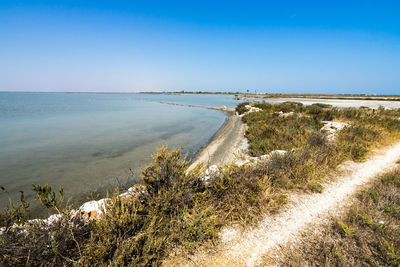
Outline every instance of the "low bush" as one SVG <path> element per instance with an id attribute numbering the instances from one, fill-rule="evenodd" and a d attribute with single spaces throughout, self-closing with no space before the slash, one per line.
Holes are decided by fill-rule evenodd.
<path id="1" fill-rule="evenodd" d="M 248 109 L 244 106 L 251 104 L 248 102 L 242 102 L 244 103 L 240 103 L 235 109 L 237 113 L 238 111 L 239 116 L 240 115 L 246 112 L 247 110 Z"/>

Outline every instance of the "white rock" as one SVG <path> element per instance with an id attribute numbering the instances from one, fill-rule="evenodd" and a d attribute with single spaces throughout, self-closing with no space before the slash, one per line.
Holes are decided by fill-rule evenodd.
<path id="1" fill-rule="evenodd" d="M 50 216 L 47 219 L 43 220 L 44 223 L 48 225 L 50 225 L 59 221 L 60 220 L 62 215 L 60 214 L 54 214 Z"/>
<path id="2" fill-rule="evenodd" d="M 213 174 L 218 173 L 219 175 L 219 169 L 217 165 L 211 165 L 208 169 L 210 173 L 215 173 Z"/>
<path id="3" fill-rule="evenodd" d="M 344 128 L 352 126 L 350 124 L 342 122 L 327 121 L 323 121 L 321 122 L 325 124 L 320 130 L 323 132 L 325 132 L 329 135 L 327 135 L 327 139 L 332 142 L 335 138 L 337 134 L 337 131 L 343 130 Z"/>
<path id="4" fill-rule="evenodd" d="M 86 218 L 93 219 L 102 214 L 105 209 L 107 204 L 112 200 L 108 198 L 107 198 L 96 201 L 90 201 L 83 204 L 75 213 L 72 217 L 74 218 L 78 216 Z"/>
<path id="5" fill-rule="evenodd" d="M 212 183 L 212 181 L 218 177 L 220 173 L 220 171 L 217 165 L 211 165 L 210 167 L 205 170 L 205 174 L 203 180 L 203 181 L 206 186 L 210 186 Z"/>
<path id="6" fill-rule="evenodd" d="M 280 117 L 284 117 L 293 116 L 294 114 L 294 112 L 290 112 L 286 113 L 282 113 L 278 116 Z"/>
<path id="7" fill-rule="evenodd" d="M 282 150 L 275 150 L 271 152 L 270 151 L 269 155 L 272 156 L 276 155 L 281 156 L 285 155 L 287 152 L 288 151 Z"/>
<path id="8" fill-rule="evenodd" d="M 270 157 L 277 156 L 283 156 L 283 155 L 288 152 L 284 150 L 274 150 L 267 154 L 259 156 L 260 157 L 253 157 L 246 155 L 245 155 L 240 158 L 235 159 L 234 162 L 237 166 L 242 166 L 248 164 L 253 165 L 260 161 L 264 160 L 268 160 L 272 158 Z"/>
<path id="9" fill-rule="evenodd" d="M 250 113 L 263 111 L 262 110 L 261 108 L 253 107 L 250 105 L 245 105 L 245 107 L 247 110 L 248 111 L 244 113 L 240 116 L 245 116 L 243 115 Z"/>

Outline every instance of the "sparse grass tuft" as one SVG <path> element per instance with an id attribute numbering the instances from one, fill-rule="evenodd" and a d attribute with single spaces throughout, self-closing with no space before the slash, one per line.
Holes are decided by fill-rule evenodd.
<path id="1" fill-rule="evenodd" d="M 337 222 L 338 225 L 345 235 L 346 236 L 352 236 L 354 233 L 356 229 L 351 225 L 347 225 L 341 222 Z"/>
<path id="2" fill-rule="evenodd" d="M 324 187 L 319 183 L 315 183 L 310 185 L 310 190 L 315 193 L 322 193 L 324 191 Z"/>
<path id="3" fill-rule="evenodd" d="M 343 253 L 339 250 L 335 248 L 332 250 L 332 254 L 339 262 L 343 261 L 344 257 Z"/>

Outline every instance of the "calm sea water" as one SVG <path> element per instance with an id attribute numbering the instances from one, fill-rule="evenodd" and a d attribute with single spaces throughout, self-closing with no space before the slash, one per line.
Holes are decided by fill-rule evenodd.
<path id="1" fill-rule="evenodd" d="M 167 145 L 171 147 L 182 147 L 184 151 L 192 155 L 212 137 L 225 120 L 225 115 L 219 111 L 162 104 L 159 101 L 183 104 L 200 105 L 217 107 L 223 105 L 233 108 L 237 103 L 232 96 L 216 95 L 153 95 L 131 94 L 79 94 L 57 93 L 12 93 L 0 92 L 0 185 L 4 186 L 12 196 L 17 196 L 19 190 L 24 191 L 27 197 L 33 197 L 32 184 L 49 184 L 55 187 L 62 186 L 72 202 L 82 202 L 82 196 L 91 191 L 114 187 L 116 185 L 129 185 L 140 181 L 140 170 L 151 161 L 150 155 L 156 151 L 156 147 Z M 6 195 L 0 194 L 0 203 L 3 208 L 6 203 Z"/>

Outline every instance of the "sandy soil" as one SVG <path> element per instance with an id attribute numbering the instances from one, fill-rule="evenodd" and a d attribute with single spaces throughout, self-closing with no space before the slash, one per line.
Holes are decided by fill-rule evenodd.
<path id="1" fill-rule="evenodd" d="M 278 255 L 279 248 L 284 246 L 289 242 L 296 242 L 301 233 L 313 226 L 326 223 L 333 216 L 342 214 L 351 203 L 352 197 L 366 184 L 376 178 L 378 174 L 389 170 L 395 166 L 397 161 L 400 157 L 400 142 L 380 151 L 363 163 L 347 162 L 341 166 L 342 175 L 333 182 L 324 185 L 325 189 L 322 194 L 292 194 L 284 210 L 275 216 L 266 215 L 256 227 L 243 231 L 230 226 L 221 232 L 221 242 L 210 250 L 199 251 L 184 262 L 174 263 L 181 266 L 256 266 L 262 264 L 274 265 L 274 255 Z"/>
<path id="2" fill-rule="evenodd" d="M 189 168 L 190 170 L 200 163 L 204 162 L 206 166 L 217 165 L 223 165 L 229 163 L 234 160 L 235 154 L 242 150 L 247 145 L 246 140 L 244 137 L 246 126 L 242 121 L 240 116 L 236 115 L 232 112 L 230 112 L 225 122 L 212 139 L 198 154 Z"/>

